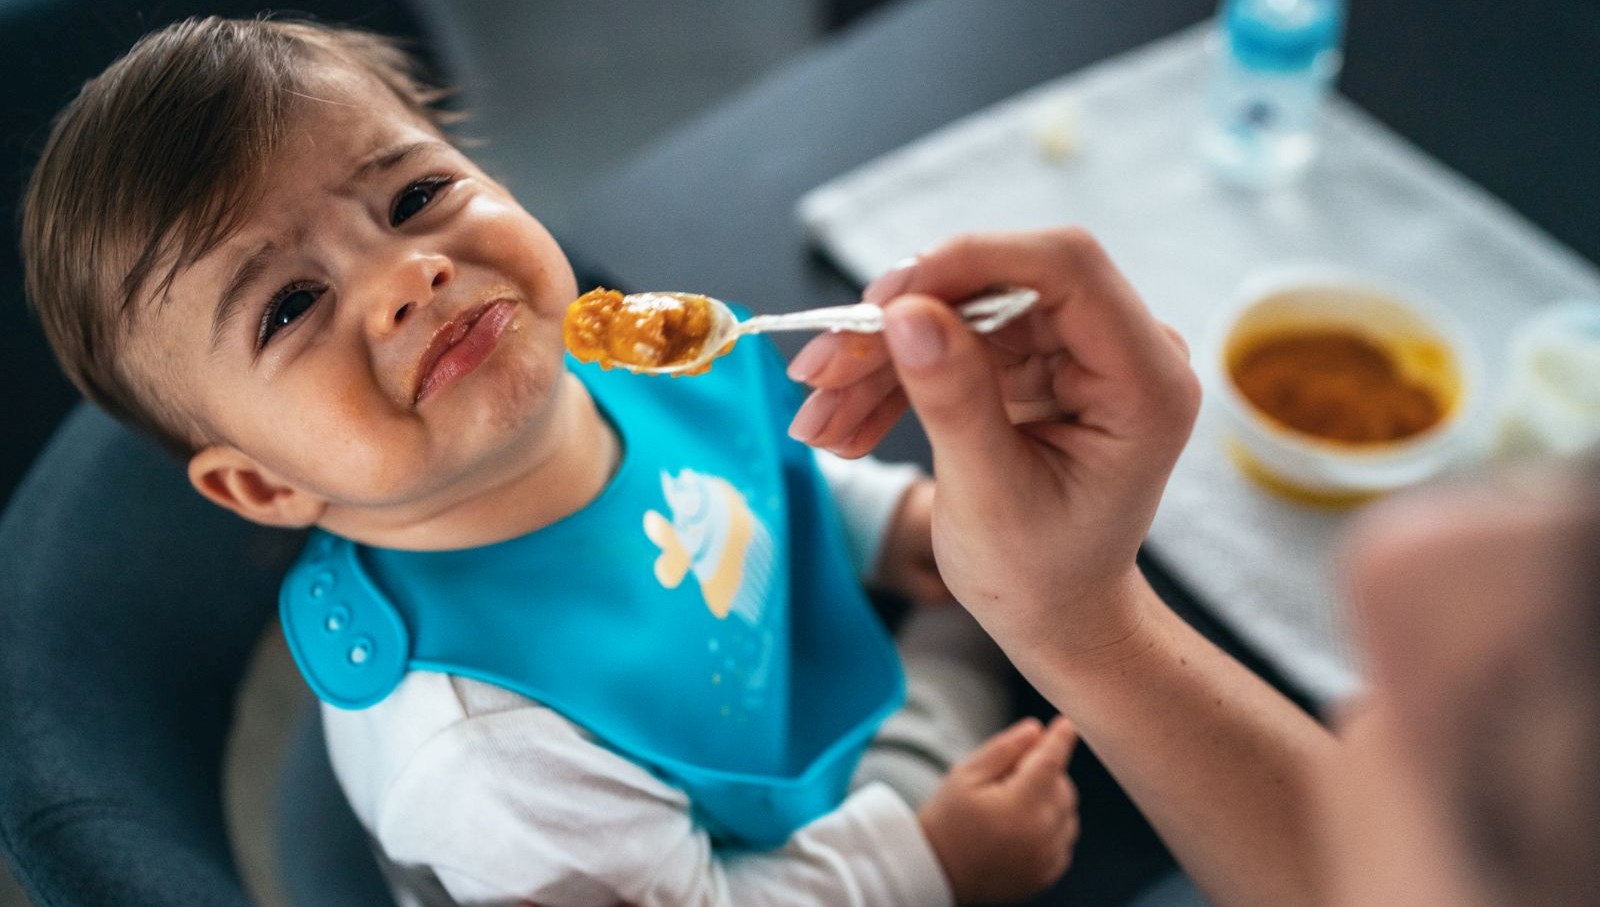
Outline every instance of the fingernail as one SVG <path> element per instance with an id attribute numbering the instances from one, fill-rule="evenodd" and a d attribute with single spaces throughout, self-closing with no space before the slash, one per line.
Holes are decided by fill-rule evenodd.
<path id="1" fill-rule="evenodd" d="M 801 407 L 792 421 L 789 431 L 791 437 L 802 442 L 808 442 L 823 429 L 838 407 L 838 393 L 832 390 L 822 390 L 813 393 Z"/>
<path id="2" fill-rule="evenodd" d="M 886 314 L 885 335 L 888 346 L 896 362 L 914 368 L 925 368 L 933 365 L 943 359 L 946 351 L 946 343 L 940 328 L 926 313 L 904 312 L 896 313 L 892 307 Z"/>
<path id="3" fill-rule="evenodd" d="M 865 287 L 862 294 L 862 300 L 866 302 L 881 303 L 901 294 L 909 285 L 916 268 L 918 261 L 915 257 L 908 257 L 897 262 L 892 268 L 876 278 Z"/>
<path id="4" fill-rule="evenodd" d="M 799 382 L 806 382 L 818 372 L 830 357 L 831 351 L 827 343 L 828 335 L 814 339 L 805 345 L 788 366 L 787 374 L 790 379 Z"/>

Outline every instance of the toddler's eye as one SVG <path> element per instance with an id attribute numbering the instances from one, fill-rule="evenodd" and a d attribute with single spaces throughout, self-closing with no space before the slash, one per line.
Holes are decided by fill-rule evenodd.
<path id="1" fill-rule="evenodd" d="M 278 292 L 269 303 L 263 314 L 257 349 L 265 346 L 279 330 L 290 325 L 313 306 L 325 290 L 321 285 L 290 284 Z"/>
<path id="2" fill-rule="evenodd" d="M 435 176 L 416 181 L 405 188 L 396 199 L 391 212 L 391 226 L 397 227 L 427 206 L 445 186 L 450 183 L 450 178 L 442 176 Z"/>

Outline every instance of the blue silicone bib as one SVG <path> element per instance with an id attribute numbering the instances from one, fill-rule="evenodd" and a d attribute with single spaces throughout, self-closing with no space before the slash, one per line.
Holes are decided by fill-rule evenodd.
<path id="1" fill-rule="evenodd" d="M 540 701 L 690 795 L 697 817 L 724 845 L 770 847 L 840 802 L 862 750 L 877 727 L 903 701 L 903 680 L 893 647 L 852 573 L 838 519 L 809 449 L 785 436 L 795 396 L 769 346 L 745 340 L 707 375 L 688 379 L 637 376 L 569 363 L 618 431 L 625 450 L 619 470 L 599 496 L 579 512 L 529 535 L 474 549 L 421 552 L 374 549 L 318 531 L 281 587 L 281 615 L 291 650 L 316 695 L 339 708 L 364 708 L 381 700 L 413 669 L 441 671 L 494 683 Z"/>

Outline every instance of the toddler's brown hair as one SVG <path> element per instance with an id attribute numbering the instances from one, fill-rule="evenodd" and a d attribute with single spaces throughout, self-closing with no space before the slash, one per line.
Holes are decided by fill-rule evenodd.
<path id="1" fill-rule="evenodd" d="M 85 395 L 119 418 L 149 433 L 171 452 L 186 458 L 203 442 L 204 428 L 170 401 L 172 382 L 154 362 L 137 369 L 127 359 L 127 341 L 140 315 L 138 299 L 164 300 L 178 271 L 212 251 L 234 232 L 262 189 L 260 178 L 319 67 L 338 67 L 372 76 L 422 120 L 440 128 L 452 117 L 437 105 L 445 93 L 424 81 L 416 62 L 393 40 L 357 29 L 289 19 L 228 19 L 211 17 L 185 20 L 147 35 L 83 89 L 58 115 L 25 194 L 21 221 L 27 295 L 66 374 Z"/>

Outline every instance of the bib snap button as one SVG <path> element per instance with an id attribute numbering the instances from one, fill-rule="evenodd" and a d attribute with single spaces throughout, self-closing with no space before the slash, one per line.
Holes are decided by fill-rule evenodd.
<path id="1" fill-rule="evenodd" d="M 321 598 L 332 591 L 337 580 L 331 571 L 322 571 L 313 578 L 308 592 L 312 598 Z"/>
<path id="2" fill-rule="evenodd" d="M 348 626 L 351 616 L 349 608 L 343 604 L 339 604 L 329 611 L 325 619 L 324 628 L 328 633 L 337 634 Z"/>

